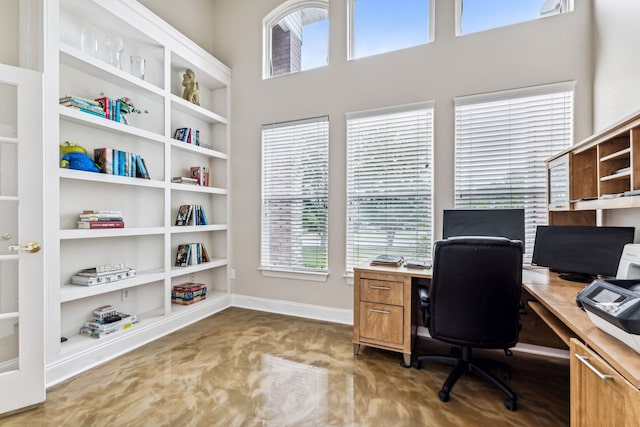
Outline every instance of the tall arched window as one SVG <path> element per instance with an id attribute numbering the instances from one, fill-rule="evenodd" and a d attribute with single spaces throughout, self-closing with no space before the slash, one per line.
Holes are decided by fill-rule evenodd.
<path id="1" fill-rule="evenodd" d="M 264 45 L 263 51 L 264 63 L 263 77 L 268 78 L 328 65 L 328 0 L 303 1 L 305 0 L 289 0 L 275 9 L 263 19 Z"/>

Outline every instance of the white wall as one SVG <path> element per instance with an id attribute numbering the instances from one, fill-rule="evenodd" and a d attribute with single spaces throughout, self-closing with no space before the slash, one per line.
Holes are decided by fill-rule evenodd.
<path id="1" fill-rule="evenodd" d="M 208 52 L 213 53 L 213 32 L 214 0 L 137 0 L 142 4 L 172 26 L 177 29 Z"/>
<path id="2" fill-rule="evenodd" d="M 213 54 L 233 69 L 232 105 L 232 213 L 233 267 L 238 272 L 233 284 L 233 293 L 342 308 L 352 308 L 352 287 L 347 285 L 343 276 L 345 267 L 345 112 L 431 100 L 435 100 L 435 230 L 439 230 L 442 209 L 453 207 L 454 134 L 453 97 L 492 91 L 571 80 L 576 80 L 576 138 L 581 139 L 591 134 L 592 92 L 591 8 L 589 1 L 578 1 L 572 13 L 456 38 L 454 28 L 454 0 L 436 0 L 435 43 L 354 61 L 346 61 L 346 0 L 331 0 L 330 5 L 330 42 L 329 67 L 262 81 L 262 19 L 283 0 L 215 0 Z M 263 277 L 257 269 L 260 262 L 260 182 L 261 124 L 326 115 L 330 118 L 330 188 L 329 277 L 327 283 L 307 282 Z"/>
<path id="3" fill-rule="evenodd" d="M 594 131 L 600 130 L 640 110 L 640 28 L 638 24 L 640 20 L 640 2 L 636 0 L 594 0 L 594 40 L 595 56 L 594 79 Z"/>

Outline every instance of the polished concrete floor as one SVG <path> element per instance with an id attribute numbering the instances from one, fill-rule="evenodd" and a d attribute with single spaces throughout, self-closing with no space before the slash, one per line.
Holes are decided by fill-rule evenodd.
<path id="1" fill-rule="evenodd" d="M 518 409 L 514 412 L 505 409 L 503 394 L 475 376 L 463 376 L 452 390 L 450 402 L 443 403 L 436 396 L 451 367 L 437 363 L 425 365 L 419 370 L 401 368 L 399 354 L 365 347 L 358 356 L 353 356 L 352 327 L 236 308 L 231 308 L 48 389 L 46 402 L 26 411 L 0 419 L 0 426 L 357 426 L 569 426 L 569 368 L 567 360 L 551 359 L 517 353 L 508 360 L 512 368 L 512 378 L 506 381 L 518 395 Z M 425 340 L 419 342 L 420 350 L 447 352 L 448 348 Z M 504 353 L 496 352 L 496 357 L 505 358 Z"/>

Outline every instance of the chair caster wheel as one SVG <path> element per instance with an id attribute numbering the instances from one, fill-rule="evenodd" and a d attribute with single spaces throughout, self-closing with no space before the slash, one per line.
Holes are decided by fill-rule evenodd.
<path id="1" fill-rule="evenodd" d="M 444 390 L 440 390 L 438 393 L 438 395 L 439 399 L 443 402 L 448 402 L 449 400 L 449 392 L 448 392 Z"/>
<path id="2" fill-rule="evenodd" d="M 507 399 L 504 404 L 507 409 L 511 411 L 515 411 L 517 409 L 517 405 L 515 400 Z"/>

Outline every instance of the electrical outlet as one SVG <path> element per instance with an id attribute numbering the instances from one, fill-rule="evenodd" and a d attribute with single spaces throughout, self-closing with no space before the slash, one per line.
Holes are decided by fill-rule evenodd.
<path id="1" fill-rule="evenodd" d="M 230 272 L 230 279 L 236 279 L 236 271 L 235 269 L 231 269 Z"/>
<path id="2" fill-rule="evenodd" d="M 190 275 L 190 282 L 194 283 L 195 281 L 195 275 L 196 274 L 192 273 Z"/>
<path id="3" fill-rule="evenodd" d="M 131 292 L 130 288 L 126 288 L 121 290 L 121 301 L 125 301 L 130 299 L 131 293 Z"/>

